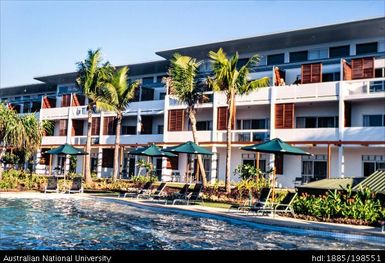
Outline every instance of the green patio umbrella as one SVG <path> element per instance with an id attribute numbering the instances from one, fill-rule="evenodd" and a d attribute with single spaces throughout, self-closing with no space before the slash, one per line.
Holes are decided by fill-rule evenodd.
<path id="1" fill-rule="evenodd" d="M 176 146 L 170 147 L 163 149 L 163 151 L 166 151 L 174 153 L 185 153 L 189 155 L 190 154 L 212 155 L 214 154 L 210 151 L 204 148 L 199 146 L 195 143 L 191 141 L 189 141 L 187 142 Z M 187 164 L 188 168 L 190 166 L 189 163 Z M 198 173 L 197 171 L 197 175 L 198 177 Z"/>
<path id="2" fill-rule="evenodd" d="M 78 148 L 76 148 L 71 145 L 66 143 L 66 144 L 60 146 L 45 152 L 48 154 L 53 155 L 86 155 L 89 153 L 87 153 L 82 150 Z M 51 175 L 51 168 L 52 158 L 50 158 L 50 164 L 49 171 Z M 65 173 L 64 175 L 64 181 L 65 179 Z"/>
<path id="3" fill-rule="evenodd" d="M 152 142 L 152 144 L 146 147 L 141 147 L 136 149 L 129 152 L 129 154 L 134 155 L 147 156 L 148 158 L 153 157 L 164 157 L 171 158 L 169 157 L 174 157 L 178 156 L 172 153 L 163 151 L 163 150 L 154 144 Z M 151 171 L 153 166 L 151 162 Z"/>
<path id="4" fill-rule="evenodd" d="M 276 138 L 263 143 L 247 146 L 240 148 L 243 150 L 256 152 L 260 152 L 274 154 L 296 155 L 312 155 L 311 153 L 304 151 L 300 148 L 294 147 L 284 142 L 280 139 Z M 273 173 L 272 183 L 273 187 L 273 202 L 274 200 L 274 192 L 276 175 L 275 168 L 274 166 Z"/>

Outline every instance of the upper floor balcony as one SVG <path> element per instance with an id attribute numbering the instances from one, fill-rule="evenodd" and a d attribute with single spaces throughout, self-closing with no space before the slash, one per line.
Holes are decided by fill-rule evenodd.
<path id="1" fill-rule="evenodd" d="M 307 141 L 311 142 L 316 141 L 339 141 L 339 132 L 338 128 L 296 128 L 294 129 L 276 129 L 274 137 L 276 137 L 289 142 Z"/>
<path id="2" fill-rule="evenodd" d="M 342 83 L 342 87 L 344 88 L 345 94 L 346 99 L 350 100 L 368 98 L 383 98 L 385 95 L 385 78 L 369 78 L 371 79 L 354 80 L 350 81 L 346 81 Z"/>
<path id="3" fill-rule="evenodd" d="M 343 140 L 346 141 L 362 141 L 363 143 L 372 141 L 381 142 L 381 141 L 385 143 L 385 127 L 348 127 L 343 129 Z"/>

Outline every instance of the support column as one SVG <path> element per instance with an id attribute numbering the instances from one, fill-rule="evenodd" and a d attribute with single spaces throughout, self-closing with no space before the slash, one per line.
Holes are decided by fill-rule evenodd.
<path id="1" fill-rule="evenodd" d="M 340 145 L 338 151 L 338 170 L 337 168 L 338 173 L 341 178 L 344 178 L 344 169 L 345 171 L 344 167 L 345 163 L 344 162 L 344 146 L 342 145 Z"/>
<path id="2" fill-rule="evenodd" d="M 75 144 L 75 143 L 72 139 L 71 141 L 72 135 L 72 124 L 71 111 L 71 107 L 68 107 L 68 111 L 67 126 L 67 130 L 66 143 L 69 144 Z M 65 157 L 65 164 L 64 171 L 64 175 L 67 175 L 69 171 L 70 161 L 70 157 L 71 156 L 67 155 Z"/>
<path id="3" fill-rule="evenodd" d="M 218 159 L 217 148 L 216 146 L 212 146 L 212 150 L 213 154 L 211 158 L 211 176 L 210 180 L 211 184 L 214 184 L 218 178 Z"/>
<path id="4" fill-rule="evenodd" d="M 212 134 L 211 138 L 212 142 L 214 142 L 218 141 L 217 126 L 217 118 L 218 106 L 217 108 L 218 102 L 218 97 L 216 94 L 216 92 L 214 92 L 213 95 L 213 106 L 212 113 L 213 111 L 212 120 Z M 222 138 L 221 139 L 222 141 Z"/>
<path id="5" fill-rule="evenodd" d="M 328 144 L 327 147 L 327 178 L 330 179 L 331 177 L 331 144 Z"/>
<path id="6" fill-rule="evenodd" d="M 98 150 L 98 155 L 97 170 L 97 177 L 100 178 L 102 177 L 102 165 L 103 151 L 101 147 L 99 147 Z"/>

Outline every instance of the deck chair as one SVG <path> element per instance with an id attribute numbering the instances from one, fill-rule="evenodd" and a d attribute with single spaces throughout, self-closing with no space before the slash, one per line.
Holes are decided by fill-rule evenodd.
<path id="1" fill-rule="evenodd" d="M 158 187 L 155 192 L 148 191 L 142 194 L 138 194 L 137 196 L 138 200 L 139 198 L 146 199 L 155 199 L 163 197 L 165 195 L 163 191 L 165 188 L 167 183 L 161 183 Z"/>
<path id="2" fill-rule="evenodd" d="M 48 177 L 47 187 L 46 185 L 44 193 L 53 192 L 59 193 L 58 180 L 58 178 L 56 177 Z"/>
<path id="3" fill-rule="evenodd" d="M 83 193 L 84 191 L 82 183 L 82 179 L 81 177 L 77 177 L 73 179 L 71 188 L 66 192 L 68 193 Z"/>
<path id="4" fill-rule="evenodd" d="M 130 197 L 134 198 L 138 196 L 137 195 L 141 194 L 145 194 L 147 192 L 151 191 L 152 182 L 146 182 L 141 189 L 140 189 L 135 192 L 128 192 L 124 194 L 123 198 Z"/>
<path id="5" fill-rule="evenodd" d="M 238 205 L 238 204 L 230 206 L 229 210 L 227 211 L 231 212 L 231 210 L 246 212 L 253 208 L 256 208 L 265 207 L 268 205 L 268 201 L 270 197 L 271 193 L 271 188 L 262 188 L 261 191 L 260 196 L 257 202 L 251 205 L 249 204 L 249 200 L 246 200 L 243 205 Z"/>
<path id="6" fill-rule="evenodd" d="M 280 213 L 290 213 L 295 217 L 294 209 L 293 209 L 292 205 L 298 193 L 294 192 L 288 192 L 285 196 L 280 203 L 274 203 L 270 202 L 268 206 L 258 208 L 254 208 L 251 210 L 257 214 L 257 215 L 260 214 L 273 213 L 273 217 L 277 212 Z"/>
<path id="7" fill-rule="evenodd" d="M 201 196 L 200 197 L 203 187 L 203 185 L 199 183 L 198 183 L 196 184 L 195 185 L 193 191 L 187 194 L 185 197 L 181 198 L 174 199 L 172 204 L 174 205 L 179 202 L 180 203 L 186 203 L 188 206 L 190 202 L 191 201 L 197 201 L 200 199 L 203 204 L 203 200 Z"/>
<path id="8" fill-rule="evenodd" d="M 190 185 L 190 184 L 186 183 L 188 184 L 184 184 L 184 185 L 179 192 L 172 193 L 172 194 L 166 197 L 165 204 L 167 204 L 169 200 L 172 201 L 176 199 L 180 199 L 185 198 L 188 194 L 189 189 Z"/>

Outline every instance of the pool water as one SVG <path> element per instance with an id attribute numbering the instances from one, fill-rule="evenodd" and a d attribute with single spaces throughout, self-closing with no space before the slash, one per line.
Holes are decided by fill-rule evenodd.
<path id="1" fill-rule="evenodd" d="M 269 226 L 221 217 L 188 212 L 177 212 L 165 209 L 148 208 L 129 205 L 125 202 L 88 198 L 37 199 L 15 198 L 0 198 L 0 250 L 27 249 L 42 250 L 51 249 L 55 250 L 66 249 L 87 249 L 98 250 L 102 249 L 127 250 L 191 250 L 214 249 L 240 249 L 244 250 L 267 249 L 321 249 L 385 249 L 385 237 L 369 240 L 361 240 L 349 235 L 335 234 L 331 237 L 320 232 Z"/>

